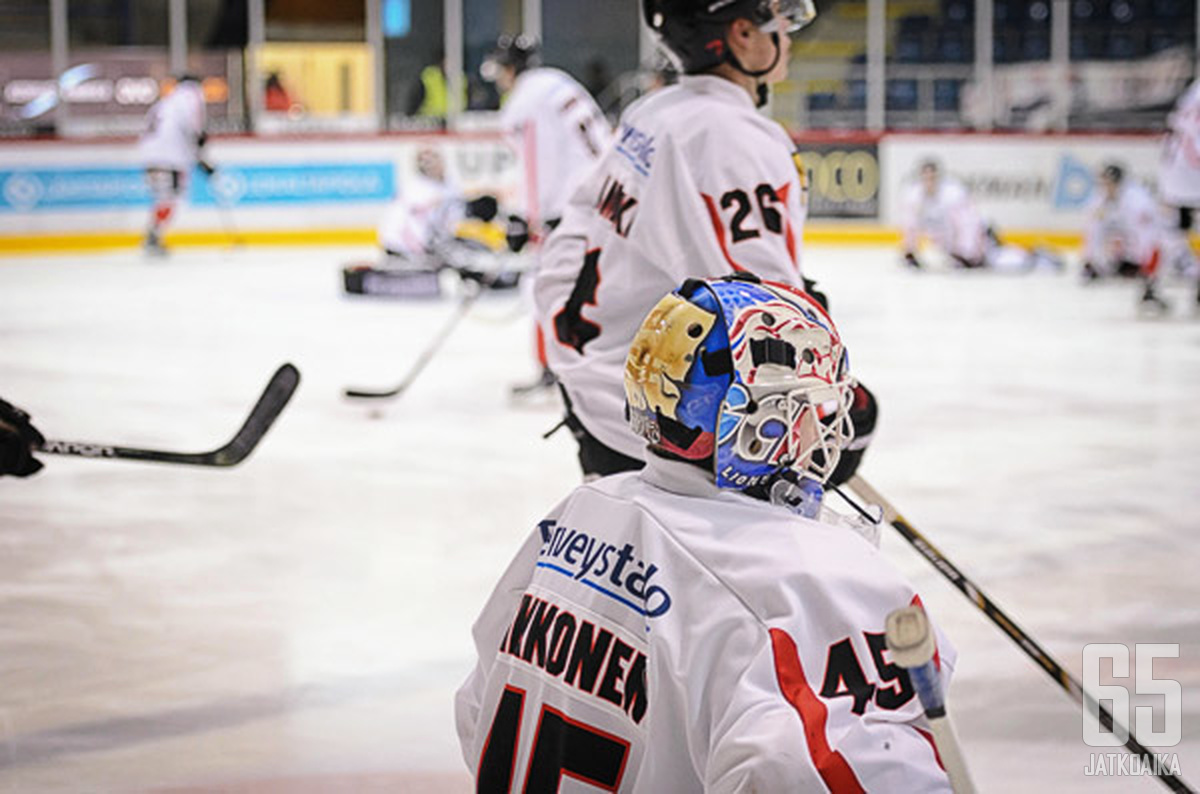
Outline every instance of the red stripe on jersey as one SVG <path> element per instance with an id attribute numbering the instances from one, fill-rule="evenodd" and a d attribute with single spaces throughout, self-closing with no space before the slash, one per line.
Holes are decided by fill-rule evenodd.
<path id="1" fill-rule="evenodd" d="M 787 209 L 787 201 L 790 190 L 790 184 L 785 184 L 775 192 L 783 206 L 782 213 L 784 218 L 786 246 L 792 261 L 794 265 L 798 265 L 795 234 L 791 216 Z"/>
<path id="2" fill-rule="evenodd" d="M 933 662 L 937 670 L 941 671 L 940 656 L 940 651 L 936 645 L 936 635 L 935 637 L 935 649 L 933 658 Z M 910 602 L 910 606 L 917 606 L 924 609 L 924 606 L 919 594 L 915 594 Z"/>
<path id="3" fill-rule="evenodd" d="M 944 771 L 944 765 L 941 758 L 935 741 L 931 733 L 915 726 L 912 726 L 915 731 L 924 739 L 927 741 L 933 751 L 934 757 L 939 767 Z"/>
<path id="4" fill-rule="evenodd" d="M 830 748 L 825 732 L 828 709 L 807 683 L 794 640 L 785 632 L 779 629 L 771 629 L 770 634 L 778 683 L 782 694 L 798 713 L 804 730 L 806 741 L 812 761 L 825 784 L 833 794 L 861 794 L 865 791 L 846 760 L 839 752 Z"/>
<path id="5" fill-rule="evenodd" d="M 525 170 L 527 210 L 529 224 L 531 228 L 540 229 L 540 218 L 538 174 L 537 167 L 537 139 L 535 121 L 529 120 L 523 124 L 523 136 L 524 150 L 523 155 Z"/>
<path id="6" fill-rule="evenodd" d="M 728 264 L 737 272 L 744 272 L 748 269 L 734 261 L 729 252 L 726 240 L 725 231 L 721 217 L 715 201 L 712 197 L 702 192 L 701 195 L 706 205 L 708 212 L 719 242 L 720 248 Z"/>

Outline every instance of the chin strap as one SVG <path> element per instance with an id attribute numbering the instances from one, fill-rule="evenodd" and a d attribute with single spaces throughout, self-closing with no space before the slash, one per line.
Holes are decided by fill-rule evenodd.
<path id="1" fill-rule="evenodd" d="M 756 80 L 765 76 L 775 69 L 782 55 L 782 51 L 778 32 L 772 32 L 771 35 L 775 50 L 775 57 L 769 66 L 760 70 L 750 70 L 744 67 L 730 48 L 726 57 L 727 62 L 739 72 Z M 769 85 L 765 82 L 757 82 L 756 87 L 756 107 L 760 108 L 766 105 L 769 98 Z"/>

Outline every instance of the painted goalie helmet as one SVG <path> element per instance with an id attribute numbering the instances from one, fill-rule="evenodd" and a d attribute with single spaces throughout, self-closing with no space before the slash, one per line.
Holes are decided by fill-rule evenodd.
<path id="1" fill-rule="evenodd" d="M 745 490 L 768 486 L 773 476 L 788 469 L 823 483 L 836 468 L 842 449 L 854 438 L 849 413 L 853 387 L 846 352 L 833 322 L 816 302 L 796 287 L 739 276 L 713 280 L 689 280 L 661 300 L 644 320 L 632 344 L 625 367 L 627 410 L 631 427 L 661 453 L 706 464 L 710 458 L 718 487 Z"/>

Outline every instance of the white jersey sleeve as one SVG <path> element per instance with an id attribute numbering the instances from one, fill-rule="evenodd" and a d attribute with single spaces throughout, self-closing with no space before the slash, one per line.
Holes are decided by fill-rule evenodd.
<path id="1" fill-rule="evenodd" d="M 1160 189 L 1165 202 L 1174 206 L 1200 207 L 1200 80 L 1195 80 L 1180 98 L 1168 119 L 1168 134 L 1163 149 L 1159 177 Z"/>
<path id="2" fill-rule="evenodd" d="M 876 549 L 852 531 L 797 518 L 781 508 L 715 488 L 709 477 L 691 464 L 655 460 L 642 472 L 615 476 L 578 488 L 536 528 L 498 584 L 473 630 L 480 663 L 456 696 L 456 719 L 466 762 L 484 791 L 555 790 L 564 775 L 616 792 L 875 791 L 950 792 L 909 679 L 891 661 L 882 637 L 886 615 L 919 599 Z M 940 634 L 938 662 L 948 682 L 955 653 Z"/>
<path id="3" fill-rule="evenodd" d="M 1130 262 L 1153 272 L 1162 256 L 1167 230 L 1167 224 L 1160 205 L 1146 187 L 1127 178 L 1112 200 L 1102 195 L 1092 203 L 1085 235 L 1085 258 L 1104 269 L 1111 269 L 1123 261 Z"/>
<path id="4" fill-rule="evenodd" d="M 452 186 L 417 174 L 402 187 L 400 195 L 385 209 L 377 230 L 378 243 L 388 251 L 399 254 L 416 256 L 425 253 L 437 238 L 449 235 L 453 225 L 463 217 L 464 206 L 460 193 Z"/>
<path id="5" fill-rule="evenodd" d="M 544 246 L 534 288 L 536 314 L 547 339 L 547 359 L 569 395 L 575 412 L 589 432 L 606 445 L 634 458 L 641 457 L 643 442 L 625 426 L 623 380 L 625 353 L 644 317 L 659 298 L 690 277 L 706 279 L 748 270 L 763 278 L 801 286 L 799 260 L 805 205 L 802 180 L 787 135 L 780 126 L 758 114 L 745 90 L 719 77 L 684 77 L 679 85 L 654 93 L 630 107 L 622 119 L 613 146 L 572 196 L 561 224 Z"/>

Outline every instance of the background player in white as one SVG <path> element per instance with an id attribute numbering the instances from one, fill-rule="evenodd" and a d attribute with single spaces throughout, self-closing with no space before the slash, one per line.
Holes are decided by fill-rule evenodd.
<path id="1" fill-rule="evenodd" d="M 165 253 L 162 241 L 163 232 L 175 209 L 178 199 L 186 190 L 191 171 L 198 165 L 210 176 L 214 170 L 202 154 L 206 138 L 206 109 L 204 96 L 198 77 L 182 74 L 170 93 L 154 104 L 147 113 L 145 130 L 139 141 L 139 153 L 153 199 L 150 221 L 144 244 L 148 253 L 159 255 Z"/>
<path id="2" fill-rule="evenodd" d="M 520 160 L 521 188 L 516 204 L 535 239 L 543 237 L 560 222 L 569 197 L 608 146 L 612 136 L 610 125 L 594 99 L 579 82 L 562 70 L 541 65 L 538 43 L 531 37 L 503 35 L 481 66 L 482 77 L 495 83 L 502 96 L 500 122 Z M 543 371 L 533 384 L 513 386 L 514 395 L 540 391 L 553 386 L 554 378 L 547 367 L 543 329 L 535 327 L 538 363 Z"/>
<path id="3" fill-rule="evenodd" d="M 977 209 L 966 188 L 958 179 L 943 173 L 936 160 L 928 159 L 921 163 L 917 179 L 902 192 L 900 213 L 903 236 L 903 254 L 905 263 L 916 270 L 925 267 L 917 255 L 922 240 L 927 240 L 958 267 L 973 269 L 986 267 L 1006 271 L 1029 271 L 1039 268 L 1062 269 L 1064 265 L 1060 259 L 1039 248 L 1031 249 L 1001 242 Z"/>
<path id="4" fill-rule="evenodd" d="M 771 279 L 802 285 L 799 255 L 807 202 L 792 140 L 781 126 L 758 112 L 770 85 L 787 77 L 789 35 L 816 15 L 811 3 L 746 0 L 715 4 L 693 0 L 648 0 L 644 6 L 645 18 L 680 61 L 684 71 L 677 84 L 642 97 L 623 113 L 614 145 L 571 198 L 563 221 L 546 243 L 534 287 L 537 316 L 547 338 L 547 358 L 562 387 L 567 406 L 567 423 L 579 444 L 579 462 L 586 477 L 640 467 L 644 444 L 626 425 L 621 376 L 628 344 L 655 299 L 688 277 L 709 277 L 747 270 Z"/>
<path id="5" fill-rule="evenodd" d="M 1159 175 L 1159 188 L 1163 202 L 1175 209 L 1183 244 L 1187 244 L 1187 235 L 1194 226 L 1194 211 L 1200 207 L 1200 79 L 1194 81 L 1179 99 L 1167 120 L 1168 134 L 1164 144 Z M 1198 284 L 1196 300 L 1200 304 L 1200 284 Z M 1191 259 L 1190 250 L 1185 254 Z"/>
<path id="6" fill-rule="evenodd" d="M 1156 289 L 1165 242 L 1166 225 L 1160 204 L 1145 186 L 1126 177 L 1124 168 L 1114 162 L 1103 166 L 1099 176 L 1100 190 L 1089 207 L 1084 239 L 1084 276 L 1089 280 L 1107 276 L 1142 277 L 1145 281 L 1142 302 L 1160 310 L 1166 309 L 1167 305 L 1158 294 Z"/>
<path id="7" fill-rule="evenodd" d="M 688 281 L 653 307 L 629 349 L 624 379 L 632 426 L 649 445 L 646 468 L 581 485 L 542 520 L 507 569 L 473 628 L 479 663 L 456 697 L 456 720 L 464 756 L 480 791 L 557 791 L 561 776 L 573 776 L 608 791 L 683 792 L 812 791 L 949 792 L 909 678 L 889 661 L 883 635 L 887 614 L 920 598 L 863 533 L 845 523 L 806 519 L 851 432 L 847 411 L 852 396 L 845 349 L 831 320 L 816 301 L 792 286 L 732 278 Z M 955 654 L 943 639 L 938 660 L 944 679 L 950 676 Z"/>
<path id="8" fill-rule="evenodd" d="M 465 218 L 465 203 L 461 191 L 448 180 L 443 155 L 433 147 L 423 147 L 416 153 L 416 174 L 401 186 L 397 196 L 385 211 L 377 230 L 378 241 L 388 256 L 403 260 L 420 260 L 431 251 L 438 240 L 452 235 L 454 224 Z"/>
<path id="9" fill-rule="evenodd" d="M 8 475 L 26 477 L 37 472 L 43 467 L 42 463 L 33 457 L 33 447 L 44 442 L 42 434 L 32 425 L 29 414 L 0 398 L 0 476 Z"/>
<path id="10" fill-rule="evenodd" d="M 609 123 L 588 91 L 570 75 L 559 69 L 541 65 L 538 43 L 528 36 L 501 36 L 481 68 L 484 77 L 495 82 L 502 96 L 500 123 L 518 155 L 522 172 L 521 193 L 516 206 L 523 208 L 532 231 L 541 235 L 557 224 L 574 189 L 591 169 L 611 141 L 612 133 Z"/>
<path id="11" fill-rule="evenodd" d="M 988 241 L 988 229 L 964 185 L 954 177 L 943 173 L 937 161 L 929 159 L 921 163 L 918 179 L 905 189 L 901 198 L 901 219 L 904 261 L 910 266 L 918 269 L 923 266 L 917 255 L 923 237 L 947 255 L 959 266 L 966 268 L 984 267 Z"/>

